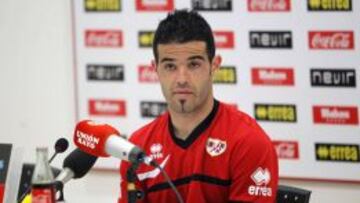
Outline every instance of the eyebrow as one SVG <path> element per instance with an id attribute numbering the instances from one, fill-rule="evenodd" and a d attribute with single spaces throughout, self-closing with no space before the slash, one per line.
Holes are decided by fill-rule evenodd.
<path id="1" fill-rule="evenodd" d="M 166 58 L 168 57 L 161 59 L 160 63 L 167 62 L 172 62 L 176 60 L 172 58 Z"/>
<path id="2" fill-rule="evenodd" d="M 188 60 L 192 60 L 196 59 L 205 60 L 205 58 L 203 56 L 199 55 L 194 55 L 196 56 L 192 56 L 187 59 Z M 160 63 L 167 62 L 172 62 L 176 60 L 173 58 L 166 57 L 162 59 L 161 58 Z"/>
<path id="3" fill-rule="evenodd" d="M 187 59 L 187 60 L 191 60 L 196 59 L 205 60 L 205 58 L 203 56 L 199 55 L 194 55 L 196 56 L 192 56 Z"/>

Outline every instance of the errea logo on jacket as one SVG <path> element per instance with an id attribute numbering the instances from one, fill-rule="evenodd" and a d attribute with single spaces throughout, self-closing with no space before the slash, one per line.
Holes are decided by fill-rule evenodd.
<path id="1" fill-rule="evenodd" d="M 271 197 L 272 195 L 272 190 L 269 186 L 268 188 L 267 186 L 271 179 L 271 176 L 269 170 L 266 168 L 264 169 L 260 167 L 259 167 L 252 173 L 251 178 L 254 181 L 255 185 L 250 185 L 248 188 L 248 193 L 253 196 L 267 196 Z"/>

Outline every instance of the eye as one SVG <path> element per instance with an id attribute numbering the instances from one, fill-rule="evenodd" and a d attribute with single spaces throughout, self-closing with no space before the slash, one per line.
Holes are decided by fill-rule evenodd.
<path id="1" fill-rule="evenodd" d="M 201 62 L 200 61 L 192 60 L 194 61 L 190 61 L 188 65 L 189 68 L 191 69 L 195 69 L 200 67 L 201 66 Z"/>
<path id="2" fill-rule="evenodd" d="M 163 64 L 165 65 L 163 66 L 165 70 L 170 71 L 172 71 L 176 69 L 176 68 L 175 64 L 171 63 L 165 63 L 167 64 Z"/>

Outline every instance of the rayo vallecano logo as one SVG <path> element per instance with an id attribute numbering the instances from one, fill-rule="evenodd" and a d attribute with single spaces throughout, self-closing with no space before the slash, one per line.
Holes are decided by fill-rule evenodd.
<path id="1" fill-rule="evenodd" d="M 259 167 L 252 173 L 251 178 L 254 181 L 255 185 L 250 185 L 248 189 L 248 193 L 253 196 L 272 196 L 272 190 L 269 186 L 268 188 L 267 186 L 271 179 L 271 176 L 269 171 L 267 168 L 263 169 L 262 167 Z"/>
<path id="2" fill-rule="evenodd" d="M 150 156 L 151 157 L 154 159 L 159 159 L 163 158 L 163 154 L 162 152 L 163 146 L 159 143 L 155 143 L 151 145 L 150 150 L 151 153 Z"/>
<path id="3" fill-rule="evenodd" d="M 227 145 L 226 141 L 223 141 L 218 139 L 208 138 L 206 148 L 206 150 L 211 157 L 217 156 L 225 152 Z"/>

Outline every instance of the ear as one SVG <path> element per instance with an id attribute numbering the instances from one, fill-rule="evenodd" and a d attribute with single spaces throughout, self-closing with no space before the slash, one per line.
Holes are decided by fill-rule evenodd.
<path id="1" fill-rule="evenodd" d="M 222 57 L 220 55 L 216 55 L 216 57 L 215 55 L 212 61 L 212 65 L 211 70 L 212 68 L 211 72 L 213 73 L 218 69 L 220 68 L 222 60 Z"/>
<path id="2" fill-rule="evenodd" d="M 151 66 L 154 67 L 156 72 L 158 72 L 157 69 L 157 65 L 154 59 L 152 60 L 151 61 Z"/>

